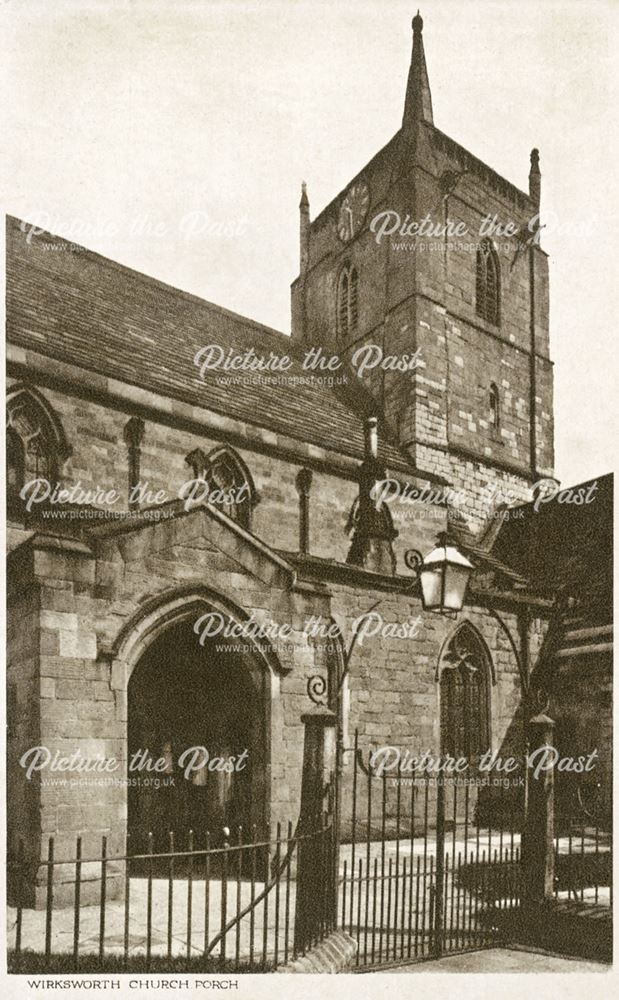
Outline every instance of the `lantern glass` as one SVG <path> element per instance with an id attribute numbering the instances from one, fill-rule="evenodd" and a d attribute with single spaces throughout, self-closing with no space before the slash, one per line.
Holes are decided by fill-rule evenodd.
<path id="1" fill-rule="evenodd" d="M 443 575 L 443 567 L 429 568 L 422 567 L 420 574 L 420 580 L 422 592 L 423 605 L 425 610 L 438 610 L 442 607 Z"/>
<path id="2" fill-rule="evenodd" d="M 445 584 L 443 600 L 443 605 L 446 609 L 454 611 L 460 611 L 463 607 L 466 588 L 470 574 L 470 569 L 465 567 L 450 564 L 446 566 L 445 575 Z"/>
<path id="3" fill-rule="evenodd" d="M 424 609 L 449 614 L 462 610 L 466 588 L 473 566 L 465 556 L 454 546 L 449 544 L 444 536 L 440 536 L 438 546 L 424 559 L 419 573 Z"/>

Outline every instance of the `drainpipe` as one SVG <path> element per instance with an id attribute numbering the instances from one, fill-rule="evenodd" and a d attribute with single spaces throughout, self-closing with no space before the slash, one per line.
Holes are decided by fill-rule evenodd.
<path id="1" fill-rule="evenodd" d="M 533 483 L 537 481 L 536 415 L 537 411 L 536 396 L 536 343 L 535 320 L 536 306 L 535 291 L 535 239 L 529 248 L 529 262 L 530 316 L 529 322 L 530 330 L 530 464 L 531 476 Z M 540 232 L 539 215 L 541 192 L 541 174 L 539 166 L 539 151 L 535 148 L 531 151 L 530 158 L 531 164 L 529 176 L 529 195 L 536 208 L 537 222 L 536 237 Z"/>

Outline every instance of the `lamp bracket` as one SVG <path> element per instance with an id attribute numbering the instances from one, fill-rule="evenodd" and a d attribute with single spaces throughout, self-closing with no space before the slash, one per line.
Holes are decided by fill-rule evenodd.
<path id="1" fill-rule="evenodd" d="M 410 549 L 404 553 L 404 562 L 408 569 L 417 574 L 423 561 L 423 556 L 418 550 Z"/>

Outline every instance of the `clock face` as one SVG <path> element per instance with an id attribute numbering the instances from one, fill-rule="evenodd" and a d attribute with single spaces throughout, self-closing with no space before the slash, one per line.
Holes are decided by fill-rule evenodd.
<path id="1" fill-rule="evenodd" d="M 370 196 L 368 186 L 363 182 L 358 182 L 351 187 L 343 199 L 339 214 L 337 227 L 338 235 L 343 242 L 348 242 L 359 232 L 363 225 L 369 205 Z"/>

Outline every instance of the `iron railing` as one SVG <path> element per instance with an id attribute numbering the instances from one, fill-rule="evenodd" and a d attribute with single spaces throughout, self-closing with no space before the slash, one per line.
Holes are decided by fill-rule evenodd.
<path id="1" fill-rule="evenodd" d="M 357 967 L 367 968 L 436 957 L 446 953 L 484 947 L 498 941 L 506 912 L 517 909 L 521 895 L 520 858 L 526 788 L 519 782 L 505 778 L 493 786 L 441 776 L 437 778 L 407 776 L 400 768 L 377 777 L 355 737 L 348 816 L 342 820 L 342 831 L 348 842 L 339 847 L 342 860 L 339 925 L 357 940 Z"/>
<path id="2" fill-rule="evenodd" d="M 560 773 L 555 788 L 554 861 L 554 898 L 612 908 L 613 895 L 612 878 L 612 829 L 611 818 L 605 812 L 601 804 L 600 786 L 596 782 L 583 780 L 581 775 Z"/>
<path id="3" fill-rule="evenodd" d="M 167 850 L 155 850 L 153 833 L 148 835 L 146 851 L 110 854 L 105 835 L 98 852 L 88 855 L 83 852 L 83 838 L 77 836 L 74 853 L 57 857 L 55 837 L 49 837 L 45 861 L 29 860 L 21 844 L 17 857 L 9 861 L 9 881 L 13 904 L 9 943 L 9 960 L 12 971 L 126 971 L 137 969 L 168 971 L 271 971 L 297 957 L 328 934 L 335 924 L 335 873 L 333 867 L 333 828 L 330 816 L 325 812 L 310 822 L 277 826 L 270 837 L 258 839 L 255 826 L 248 841 L 240 826 L 231 840 L 225 827 L 223 845 L 212 847 L 209 832 L 199 848 L 190 830 L 185 851 L 177 849 L 173 832 L 168 835 Z M 305 857 L 316 867 L 303 880 L 308 888 L 299 917 L 298 876 Z M 43 902 L 40 908 L 24 905 L 36 885 Z"/>

